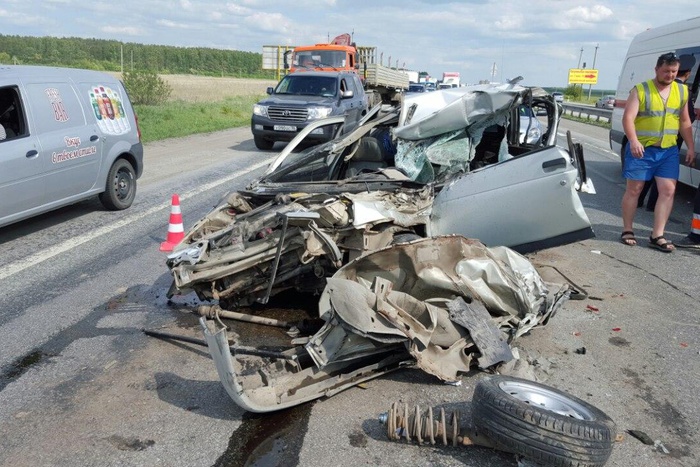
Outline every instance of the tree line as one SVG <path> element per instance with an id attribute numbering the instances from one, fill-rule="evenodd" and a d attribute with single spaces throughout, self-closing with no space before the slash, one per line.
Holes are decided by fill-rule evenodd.
<path id="1" fill-rule="evenodd" d="M 180 47 L 121 42 L 113 40 L 77 38 L 39 37 L 0 34 L 0 64 L 15 64 L 60 66 L 107 71 L 145 71 L 163 74 L 193 74 L 211 76 L 229 76 L 259 78 L 274 78 L 274 71 L 262 69 L 262 54 L 242 51 L 197 47 Z"/>

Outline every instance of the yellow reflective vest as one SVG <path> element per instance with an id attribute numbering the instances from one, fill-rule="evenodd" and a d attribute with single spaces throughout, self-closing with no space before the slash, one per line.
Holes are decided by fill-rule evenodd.
<path id="1" fill-rule="evenodd" d="M 639 109 L 635 121 L 635 127 L 638 140 L 645 147 L 653 145 L 661 141 L 660 147 L 666 148 L 676 145 L 677 137 L 680 125 L 680 112 L 686 103 L 688 98 L 687 86 L 674 81 L 671 85 L 670 93 L 665 104 L 652 79 L 635 85 L 639 101 Z"/>

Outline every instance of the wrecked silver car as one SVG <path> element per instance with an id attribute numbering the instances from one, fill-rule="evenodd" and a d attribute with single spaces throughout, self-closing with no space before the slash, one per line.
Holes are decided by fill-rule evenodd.
<path id="1" fill-rule="evenodd" d="M 582 148 L 569 140 L 567 149 L 556 146 L 556 136 L 561 109 L 551 96 L 539 89 L 509 84 L 471 86 L 406 97 L 401 107 L 377 106 L 365 117 L 357 129 L 328 143 L 294 152 L 308 133 L 322 126 L 342 124 L 342 116 L 314 122 L 289 144 L 261 177 L 242 190 L 228 194 L 205 218 L 198 221 L 166 260 L 174 279 L 168 296 L 195 292 L 201 300 L 218 300 L 223 308 L 233 309 L 257 302 L 266 303 L 272 295 L 289 288 L 320 293 L 329 277 L 343 265 L 360 256 L 389 245 L 421 237 L 455 234 L 477 239 L 489 246 L 507 246 L 521 253 L 592 237 L 593 232 L 576 190 L 592 188 L 586 177 Z M 522 105 L 547 110 L 545 130 L 537 144 L 521 143 L 518 110 Z"/>
<path id="2" fill-rule="evenodd" d="M 213 319 L 200 321 L 219 376 L 231 398 L 241 407 L 251 412 L 270 412 L 333 394 L 406 365 L 414 365 L 444 381 L 454 382 L 473 365 L 485 370 L 515 359 L 510 346 L 513 340 L 549 318 L 569 296 L 572 289 L 568 283 L 546 281 L 527 259 L 507 247 L 486 248 L 481 242 L 459 236 L 439 236 L 393 245 L 359 257 L 341 268 L 329 279 L 319 302 L 319 314 L 325 324 L 311 337 L 295 341 L 300 344 L 285 350 L 276 358 L 232 353 L 226 327 L 216 313 Z"/>

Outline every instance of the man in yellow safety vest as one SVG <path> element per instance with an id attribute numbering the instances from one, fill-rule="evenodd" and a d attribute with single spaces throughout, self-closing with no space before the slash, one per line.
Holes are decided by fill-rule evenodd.
<path id="1" fill-rule="evenodd" d="M 687 143 L 686 164 L 690 165 L 694 164 L 694 147 L 688 110 L 688 92 L 686 86 L 675 81 L 679 68 L 679 58 L 675 53 L 670 52 L 660 56 L 657 61 L 654 78 L 636 85 L 632 89 L 627 100 L 623 116 L 623 128 L 628 141 L 626 145 L 623 176 L 627 179 L 626 189 L 622 199 L 623 231 L 620 238 L 624 244 L 632 246 L 637 244 L 633 231 L 633 222 L 639 195 L 646 181 L 653 177 L 656 181 L 659 194 L 654 213 L 654 222 L 648 246 L 664 252 L 670 252 L 674 250 L 673 244 L 664 238 L 664 230 L 672 209 L 676 184 L 679 173 L 679 153 L 677 145 L 677 137 L 679 133 Z"/>

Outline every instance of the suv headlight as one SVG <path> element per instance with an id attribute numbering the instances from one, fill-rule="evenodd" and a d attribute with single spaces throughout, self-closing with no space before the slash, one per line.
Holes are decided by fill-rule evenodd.
<path id="1" fill-rule="evenodd" d="M 539 140 L 541 136 L 541 131 L 539 128 L 535 127 L 536 128 L 532 128 L 528 131 L 527 138 L 527 142 L 535 142 Z"/>
<path id="2" fill-rule="evenodd" d="M 332 111 L 332 107 L 308 107 L 308 114 L 307 119 L 309 120 L 325 118 L 330 115 Z"/>
<path id="3" fill-rule="evenodd" d="M 258 104 L 254 104 L 253 109 L 253 114 L 256 115 L 264 117 L 268 117 L 267 106 L 262 105 Z"/>

